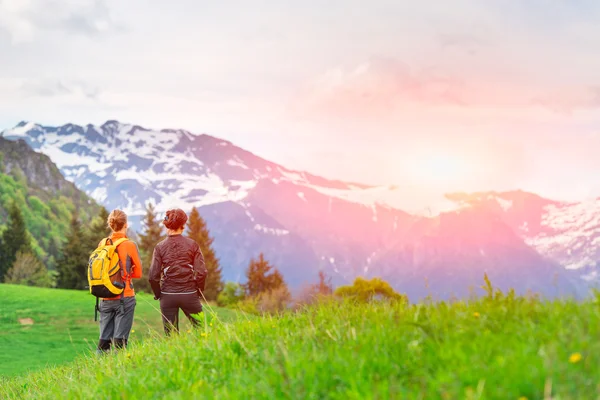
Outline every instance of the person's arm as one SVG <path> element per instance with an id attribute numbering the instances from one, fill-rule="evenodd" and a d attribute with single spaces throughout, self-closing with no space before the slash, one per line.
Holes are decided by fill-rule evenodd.
<path id="1" fill-rule="evenodd" d="M 140 279 L 142 276 L 142 263 L 140 257 L 138 248 L 136 242 L 132 242 L 129 251 L 129 255 L 131 258 L 132 265 L 131 272 L 131 279 Z"/>
<path id="2" fill-rule="evenodd" d="M 155 295 L 155 299 L 160 299 L 161 295 L 160 281 L 162 269 L 162 258 L 158 247 L 155 247 L 154 251 L 151 265 L 149 273 L 149 281 L 152 289 Z"/>
<path id="3" fill-rule="evenodd" d="M 205 284 L 208 272 L 205 263 L 203 255 L 199 246 L 198 245 L 194 257 L 193 266 L 196 273 L 196 284 L 199 291 L 202 292 L 205 290 Z"/>

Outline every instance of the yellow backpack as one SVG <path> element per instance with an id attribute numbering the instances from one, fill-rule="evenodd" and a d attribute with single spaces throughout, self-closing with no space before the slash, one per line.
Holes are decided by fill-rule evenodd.
<path id="1" fill-rule="evenodd" d="M 123 279 L 124 270 L 123 270 L 117 249 L 119 245 L 129 239 L 125 238 L 119 239 L 113 242 L 111 238 L 107 238 L 102 241 L 97 249 L 92 252 L 89 259 L 87 276 L 88 280 L 90 293 L 97 298 L 96 305 L 96 312 L 98 307 L 98 300 L 101 298 L 112 298 L 123 295 L 126 283 Z"/>

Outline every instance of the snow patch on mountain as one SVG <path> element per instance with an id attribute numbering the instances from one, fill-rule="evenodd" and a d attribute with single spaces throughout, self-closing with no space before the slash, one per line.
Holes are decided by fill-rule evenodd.
<path id="1" fill-rule="evenodd" d="M 506 200 L 502 198 L 498 197 L 496 197 L 496 200 L 500 206 L 504 211 L 506 211 L 510 210 L 513 205 L 513 201 L 511 200 Z"/>
<path id="2" fill-rule="evenodd" d="M 259 231 L 269 234 L 277 236 L 281 236 L 288 235 L 291 233 L 287 230 L 267 227 L 260 224 L 256 224 L 253 229 Z"/>
<path id="3" fill-rule="evenodd" d="M 227 161 L 227 164 L 231 166 L 234 166 L 239 167 L 245 169 L 249 169 L 249 167 L 242 162 L 237 155 L 234 158 Z"/>
<path id="4" fill-rule="evenodd" d="M 400 209 L 416 215 L 428 216 L 435 216 L 441 213 L 446 212 L 456 211 L 464 207 L 464 205 L 440 196 L 434 195 L 429 197 L 422 202 L 421 199 L 414 197 L 410 189 L 401 190 L 403 189 L 393 186 L 376 186 L 363 188 L 350 185 L 346 189 L 332 188 L 309 184 L 307 186 L 316 191 L 325 195 L 351 202 L 361 204 L 369 207 L 378 206 L 389 208 Z M 429 205 L 423 208 L 423 204 Z"/>
<path id="5" fill-rule="evenodd" d="M 7 137 L 9 136 L 14 138 L 27 137 L 29 132 L 38 126 L 32 122 L 22 122 L 13 128 L 3 131 L 0 135 Z"/>
<path id="6" fill-rule="evenodd" d="M 542 233 L 534 237 L 526 238 L 526 242 L 542 254 L 558 261 L 568 269 L 578 269 L 591 266 L 597 266 L 600 259 L 600 198 L 580 203 L 549 205 L 544 208 L 544 213 L 541 224 L 545 229 Z"/>

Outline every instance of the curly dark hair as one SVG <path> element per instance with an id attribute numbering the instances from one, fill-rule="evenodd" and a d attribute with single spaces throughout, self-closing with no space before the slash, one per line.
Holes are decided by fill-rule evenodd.
<path id="1" fill-rule="evenodd" d="M 163 222 L 166 227 L 171 230 L 178 230 L 185 226 L 188 219 L 187 214 L 183 210 L 179 209 L 173 209 L 166 212 L 166 215 Z"/>

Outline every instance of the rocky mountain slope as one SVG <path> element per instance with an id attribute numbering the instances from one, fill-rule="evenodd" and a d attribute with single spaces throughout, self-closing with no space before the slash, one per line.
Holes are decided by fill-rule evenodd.
<path id="1" fill-rule="evenodd" d="M 359 276 L 381 276 L 415 300 L 430 293 L 442 298 L 465 294 L 470 284 L 480 287 L 485 270 L 500 287 L 514 287 L 522 293 L 531 288 L 549 296 L 581 292 L 582 275 L 590 279 L 595 273 L 598 256 L 598 206 L 556 203 L 527 193 L 448 194 L 446 201 L 448 211 L 430 219 L 400 210 L 403 197 L 411 195 L 396 187 L 377 187 L 330 180 L 302 172 L 290 170 L 261 158 L 226 141 L 207 135 L 197 135 L 181 130 L 153 130 L 109 120 L 101 125 L 47 127 L 24 122 L 2 133 L 8 140 L 24 139 L 31 147 L 48 155 L 56 162 L 65 177 L 109 209 L 120 207 L 139 220 L 148 201 L 153 202 L 161 213 L 172 207 L 190 208 L 198 206 L 215 238 L 215 247 L 222 261 L 225 279 L 243 281 L 243 272 L 251 258 L 262 252 L 280 269 L 293 288 L 314 280 L 322 268 L 339 284 Z M 573 235 L 577 236 L 577 243 L 566 240 Z"/>

